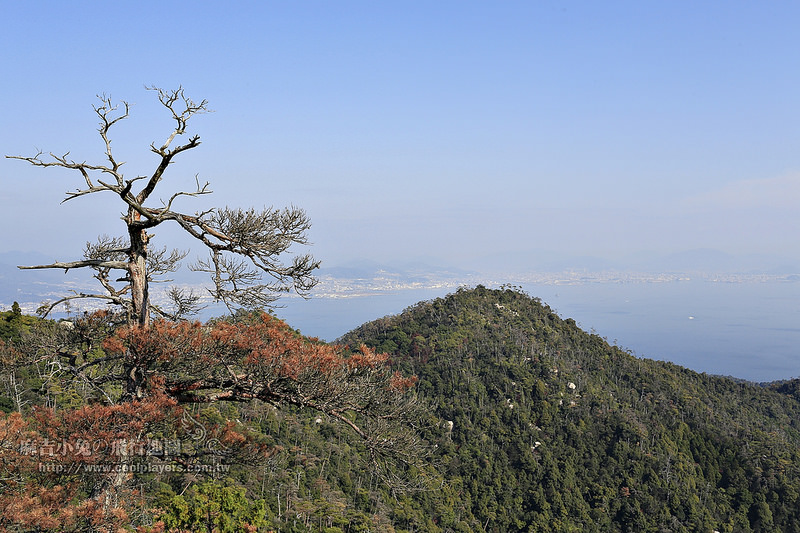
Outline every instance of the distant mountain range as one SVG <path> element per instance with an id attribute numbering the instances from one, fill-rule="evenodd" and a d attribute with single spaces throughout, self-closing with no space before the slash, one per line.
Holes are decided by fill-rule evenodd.
<path id="1" fill-rule="evenodd" d="M 663 280 L 663 276 L 726 274 L 776 276 L 794 279 L 800 275 L 800 269 L 788 259 L 751 255 L 736 256 L 712 249 L 699 249 L 671 254 L 642 253 L 616 260 L 584 255 L 569 255 L 550 252 L 521 252 L 484 258 L 462 268 L 433 260 L 381 263 L 369 260 L 356 260 L 333 266 L 324 265 L 318 272 L 320 283 L 313 294 L 317 298 L 354 296 L 385 291 L 473 286 L 480 283 L 531 281 L 541 282 L 573 280 L 578 281 Z M 49 264 L 56 259 L 41 253 L 25 252 L 2 252 L 0 256 L 0 309 L 8 309 L 17 300 L 25 312 L 33 312 L 44 300 L 53 300 L 72 291 L 96 291 L 98 288 L 87 268 L 68 271 L 47 269 L 31 271 L 19 270 L 17 265 Z M 205 280 L 200 275 L 184 270 L 174 274 L 174 283 L 204 293 Z M 153 294 L 157 299 L 162 286 L 153 286 Z"/>

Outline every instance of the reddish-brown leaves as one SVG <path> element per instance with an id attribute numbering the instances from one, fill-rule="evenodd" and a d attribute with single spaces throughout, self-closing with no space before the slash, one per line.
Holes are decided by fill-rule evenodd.
<path id="1" fill-rule="evenodd" d="M 377 353 L 373 350 L 362 344 L 359 349 L 360 353 L 353 354 L 347 361 L 348 366 L 353 369 L 362 368 L 373 368 L 385 364 L 389 358 L 388 354 L 382 353 Z"/>
<path id="2" fill-rule="evenodd" d="M 87 496 L 99 489 L 98 495 L 108 494 L 115 474 L 114 466 L 120 464 L 119 443 L 141 442 L 146 431 L 176 413 L 175 401 L 157 394 L 145 400 L 109 406 L 91 405 L 72 410 L 35 409 L 31 418 L 25 418 L 18 413 L 0 416 L 0 477 L 4 482 L 0 497 L 0 528 L 12 526 L 48 531 L 73 531 L 86 529 L 108 531 L 117 531 L 129 521 L 123 487 L 113 489 L 114 498 L 110 506 L 103 498 Z"/>
<path id="3" fill-rule="evenodd" d="M 148 433 L 163 423 L 175 426 L 181 412 L 175 401 L 157 392 L 143 400 L 111 405 L 85 405 L 75 410 L 59 410 L 35 408 L 28 419 L 17 413 L 0 416 L 0 477 L 3 481 L 3 488 L 0 492 L 0 528 L 13 524 L 25 528 L 64 531 L 103 526 L 103 531 L 114 531 L 129 521 L 125 505 L 124 487 L 112 488 L 118 466 L 124 460 L 122 450 L 137 452 L 132 446 L 144 446 Z M 113 495 L 116 502 L 109 505 L 101 496 Z"/>
<path id="4" fill-rule="evenodd" d="M 390 370 L 388 356 L 363 346 L 350 355 L 344 348 L 304 338 L 281 321 L 264 312 L 234 322 L 220 321 L 206 326 L 198 322 L 154 321 L 149 328 L 122 325 L 105 338 L 90 326 L 110 328 L 102 315 L 90 316 L 82 327 L 77 350 L 100 346 L 106 354 L 97 360 L 110 365 L 106 375 L 116 374 L 128 394 L 118 404 L 87 404 L 75 410 L 35 408 L 27 419 L 18 414 L 0 415 L 0 476 L 5 484 L 0 492 L 0 527 L 10 524 L 47 530 L 91 528 L 103 524 L 108 532 L 127 521 L 126 505 L 141 505 L 141 497 L 125 489 L 127 477 L 90 467 L 120 464 L 138 459 L 120 452 L 125 443 L 142 444 L 151 433 L 191 436 L 202 433 L 206 441 L 218 447 L 210 455 L 249 462 L 269 456 L 270 451 L 239 424 L 227 422 L 201 424 L 181 409 L 180 404 L 262 400 L 276 405 L 285 404 L 314 408 L 351 427 L 379 452 L 411 434 L 402 428 L 388 439 L 389 421 L 401 421 L 414 407 L 407 392 L 417 381 Z M 182 464 L 201 459 L 186 454 L 174 460 Z M 0 354 L 12 355 L 9 347 L 0 345 Z M 129 387 L 132 378 L 140 380 L 135 388 Z M 104 376 L 98 363 L 97 375 Z"/>
<path id="5" fill-rule="evenodd" d="M 408 377 L 404 377 L 398 372 L 394 372 L 390 379 L 389 386 L 390 390 L 402 393 L 406 391 L 412 387 L 417 383 L 418 379 L 416 376 Z"/>
<path id="6" fill-rule="evenodd" d="M 341 348 L 304 339 L 282 321 L 265 313 L 238 322 L 219 322 L 207 327 L 199 323 L 156 321 L 147 329 L 137 326 L 128 326 L 121 328 L 103 343 L 106 352 L 125 355 L 128 360 L 151 364 L 151 371 L 165 375 L 168 393 L 179 393 L 214 388 L 215 383 L 221 389 L 234 384 L 241 387 L 242 383 L 266 385 L 277 379 L 301 380 L 311 373 L 332 379 L 367 370 L 374 370 L 385 367 L 389 355 L 376 353 L 364 345 L 358 351 L 347 358 Z M 172 372 L 180 370 L 183 378 L 178 381 Z"/>

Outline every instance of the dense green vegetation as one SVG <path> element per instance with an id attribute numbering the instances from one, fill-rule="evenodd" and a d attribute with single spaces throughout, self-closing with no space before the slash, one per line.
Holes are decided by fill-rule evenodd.
<path id="1" fill-rule="evenodd" d="M 191 413 L 201 424 L 212 425 L 229 419 L 249 428 L 269 451 L 265 460 L 231 465 L 230 469 L 201 476 L 164 473 L 140 475 L 137 482 L 148 494 L 152 511 L 137 518 L 145 525 L 159 518 L 168 529 L 240 531 L 251 525 L 259 531 L 305 532 L 428 531 L 519 531 L 800 532 L 800 380 L 764 386 L 694 372 L 669 363 L 638 358 L 577 327 L 573 320 L 560 318 L 549 307 L 514 288 L 491 290 L 481 286 L 411 307 L 402 314 L 373 321 L 346 335 L 341 341 L 355 347 L 362 343 L 391 354 L 397 371 L 418 376 L 416 392 L 429 407 L 420 429 L 432 452 L 427 469 L 375 469 L 358 436 L 336 420 L 287 406 L 277 409 L 263 403 L 225 404 L 193 408 Z M 34 375 L 17 370 L 27 402 L 39 402 Z M 1 402 L 16 409 L 7 384 Z M 50 402 L 75 401 L 66 393 Z"/>
<path id="2" fill-rule="evenodd" d="M 637 358 L 594 335 L 581 331 L 571 319 L 563 320 L 538 300 L 511 289 L 491 290 L 480 287 L 414 306 L 399 316 L 373 321 L 345 337 L 347 343 L 363 342 L 394 354 L 399 367 L 419 375 L 418 392 L 426 397 L 442 423 L 439 434 L 428 435 L 438 444 L 437 455 L 443 474 L 463 507 L 429 509 L 444 529 L 468 530 L 473 520 L 489 531 L 800 531 L 800 408 L 795 381 L 773 389 L 693 372 L 672 364 Z"/>
<path id="3" fill-rule="evenodd" d="M 10 311 L 0 312 L 0 339 L 8 341 L 19 341 L 22 335 L 30 330 L 30 327 L 39 320 L 35 317 L 29 316 L 22 313 L 19 305 L 15 300 Z"/>

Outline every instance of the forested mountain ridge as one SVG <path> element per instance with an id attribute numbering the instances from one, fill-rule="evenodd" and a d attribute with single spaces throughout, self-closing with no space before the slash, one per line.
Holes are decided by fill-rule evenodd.
<path id="1" fill-rule="evenodd" d="M 267 452 L 260 459 L 246 454 L 202 475 L 176 469 L 131 474 L 139 514 L 129 514 L 129 526 L 144 532 L 168 531 L 393 532 L 579 532 L 727 532 L 800 532 L 800 398 L 797 379 L 765 386 L 693 372 L 673 364 L 639 358 L 578 327 L 572 319 L 562 319 L 546 305 L 512 287 L 493 290 L 480 286 L 416 305 L 401 314 L 369 322 L 339 340 L 355 349 L 363 344 L 391 355 L 391 363 L 400 375 L 418 377 L 413 390 L 425 407 L 417 427 L 430 454 L 422 463 L 376 470 L 362 438 L 335 418 L 285 404 L 271 405 L 260 401 L 189 406 L 175 426 L 153 425 L 147 432 L 152 439 L 181 437 L 194 451 L 196 438 L 219 427 L 232 427 Z M 44 381 L 37 366 L 19 366 L 4 358 L 0 363 L 0 410 L 6 425 L 32 413 L 35 406 L 53 406 L 53 414 L 105 408 L 96 394 L 66 376 Z M 0 337 L 11 342 L 39 322 L 16 309 L 2 314 Z M 34 470 L 16 478 L 50 491 L 79 478 Z M 8 531 L 82 531 L 81 526 L 23 527 L 17 524 Z M 4 446 L 0 456 L 14 458 L 14 447 Z M 142 457 L 143 464 L 160 464 L 156 458 Z M 0 483 L 0 495 L 14 486 Z M 90 357 L 105 357 L 102 349 Z"/>
<path id="2" fill-rule="evenodd" d="M 747 383 L 697 373 L 672 364 L 638 358 L 577 327 L 572 319 L 562 319 L 538 300 L 513 289 L 491 290 L 480 287 L 418 304 L 399 315 L 367 323 L 340 340 L 352 344 L 362 343 L 393 354 L 398 368 L 419 376 L 418 390 L 441 420 L 440 437 L 428 435 L 437 445 L 437 457 L 448 485 L 456 490 L 464 507 L 455 514 L 476 519 L 486 531 L 800 531 L 800 404 L 796 396 Z"/>

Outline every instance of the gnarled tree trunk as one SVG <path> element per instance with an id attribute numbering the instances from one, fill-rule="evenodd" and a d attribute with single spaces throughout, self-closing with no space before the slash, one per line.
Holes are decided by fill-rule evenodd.
<path id="1" fill-rule="evenodd" d="M 148 236 L 145 230 L 137 223 L 140 218 L 139 213 L 131 212 L 128 217 L 128 230 L 130 242 L 128 257 L 128 272 L 131 294 L 131 315 L 129 319 L 129 323 L 147 327 L 150 321 L 149 304 L 148 274 L 147 269 L 147 250 Z"/>

